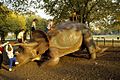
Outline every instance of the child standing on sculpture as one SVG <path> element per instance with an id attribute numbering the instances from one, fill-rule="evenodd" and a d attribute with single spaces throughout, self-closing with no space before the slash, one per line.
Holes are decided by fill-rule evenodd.
<path id="1" fill-rule="evenodd" d="M 36 23 L 38 20 L 37 19 L 33 19 L 32 23 L 31 30 L 32 31 L 36 30 Z"/>
<path id="2" fill-rule="evenodd" d="M 12 66 L 14 61 L 15 63 L 16 64 L 20 64 L 16 61 L 16 57 L 14 57 L 13 50 L 13 48 L 11 44 L 9 44 L 6 46 L 6 50 L 9 60 L 9 71 L 12 71 Z"/>
<path id="3" fill-rule="evenodd" d="M 25 42 L 24 41 L 24 36 L 25 30 L 23 28 L 19 33 L 17 37 L 19 43 Z"/>
<path id="4" fill-rule="evenodd" d="M 47 28 L 49 32 L 52 28 L 53 28 L 54 24 L 53 20 L 49 20 L 49 21 Z"/>

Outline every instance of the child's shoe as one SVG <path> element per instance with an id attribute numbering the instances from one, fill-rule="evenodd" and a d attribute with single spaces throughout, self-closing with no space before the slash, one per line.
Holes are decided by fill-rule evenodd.
<path id="1" fill-rule="evenodd" d="M 12 68 L 9 68 L 10 73 L 12 70 Z"/>
<path id="2" fill-rule="evenodd" d="M 16 65 L 20 63 L 19 62 L 15 62 Z"/>

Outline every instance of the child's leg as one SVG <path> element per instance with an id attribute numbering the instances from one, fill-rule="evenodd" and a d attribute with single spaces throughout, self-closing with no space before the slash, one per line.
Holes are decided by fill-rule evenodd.
<path id="1" fill-rule="evenodd" d="M 13 58 L 10 58 L 9 61 L 10 61 L 9 66 L 9 68 L 12 68 L 13 60 Z"/>
<path id="2" fill-rule="evenodd" d="M 16 57 L 15 58 L 14 56 L 13 61 L 16 62 Z"/>
<path id="3" fill-rule="evenodd" d="M 15 65 L 19 64 L 19 62 L 17 62 L 16 57 L 12 58 L 14 59 Z"/>
<path id="4" fill-rule="evenodd" d="M 0 54 L 0 68 L 1 70 L 1 66 L 3 61 L 3 56 L 4 55 Z"/>

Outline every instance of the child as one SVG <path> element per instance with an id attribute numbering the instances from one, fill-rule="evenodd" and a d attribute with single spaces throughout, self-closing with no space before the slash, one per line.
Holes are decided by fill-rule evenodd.
<path id="1" fill-rule="evenodd" d="M 3 54 L 2 54 L 4 50 L 4 46 L 8 44 L 10 42 L 7 42 L 3 44 L 0 44 L 0 68 L 1 70 L 1 66 L 3 61 Z"/>
<path id="2" fill-rule="evenodd" d="M 12 71 L 12 65 L 14 61 L 16 63 L 14 64 L 18 64 L 20 63 L 16 62 L 16 57 L 14 57 L 13 50 L 13 48 L 11 44 L 8 44 L 6 47 L 6 51 L 10 62 L 9 65 L 9 71 Z"/>
<path id="3" fill-rule="evenodd" d="M 37 30 L 36 29 L 36 22 L 39 20 L 35 19 L 32 21 L 31 31 Z"/>
<path id="4" fill-rule="evenodd" d="M 19 43 L 25 42 L 24 41 L 24 36 L 25 30 L 23 28 L 19 33 L 17 37 Z"/>
<path id="5" fill-rule="evenodd" d="M 53 20 L 49 20 L 48 26 L 47 27 L 48 31 L 51 30 L 54 24 Z"/>

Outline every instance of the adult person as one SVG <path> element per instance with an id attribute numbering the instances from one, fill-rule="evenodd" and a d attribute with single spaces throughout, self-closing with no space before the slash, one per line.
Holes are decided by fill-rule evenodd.
<path id="1" fill-rule="evenodd" d="M 18 34 L 17 39 L 19 43 L 25 42 L 24 41 L 24 36 L 25 30 L 23 28 Z"/>
<path id="2" fill-rule="evenodd" d="M 3 44 L 0 44 L 0 68 L 1 70 L 1 66 L 3 61 L 3 56 L 4 46 L 8 44 L 10 42 L 7 42 Z"/>
<path id="3" fill-rule="evenodd" d="M 12 71 L 12 67 L 14 61 L 16 63 L 14 64 L 19 64 L 16 60 L 16 58 L 13 53 L 13 48 L 11 44 L 7 44 L 9 45 L 6 45 L 6 50 L 9 60 L 9 71 Z"/>
<path id="4" fill-rule="evenodd" d="M 32 23 L 31 30 L 32 31 L 36 30 L 36 23 L 37 19 L 33 19 Z"/>

